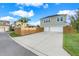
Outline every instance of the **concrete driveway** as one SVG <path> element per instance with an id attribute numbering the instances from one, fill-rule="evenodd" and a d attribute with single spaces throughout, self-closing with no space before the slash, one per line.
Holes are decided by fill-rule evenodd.
<path id="1" fill-rule="evenodd" d="M 40 32 L 42 33 L 37 33 L 33 34 L 20 37 L 13 38 L 18 41 L 16 42 L 20 42 L 20 44 L 23 44 L 27 46 L 27 45 L 32 48 L 41 53 L 44 55 L 55 56 L 70 56 L 63 48 L 63 33 L 61 32 Z"/>
<path id="2" fill-rule="evenodd" d="M 27 49 L 26 49 L 15 42 L 9 37 L 7 33 L 3 32 L 1 33 L 0 31 L 0 56 L 36 56 L 36 54 L 35 54 Z"/>

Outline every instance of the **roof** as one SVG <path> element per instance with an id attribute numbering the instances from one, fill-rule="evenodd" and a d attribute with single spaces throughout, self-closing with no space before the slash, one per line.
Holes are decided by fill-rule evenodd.
<path id="1" fill-rule="evenodd" d="M 50 17 L 61 16 L 67 16 L 67 14 L 55 14 L 57 15 L 52 15 L 41 18 L 42 19 L 44 19 Z"/>
<path id="2" fill-rule="evenodd" d="M 0 20 L 0 22 L 9 22 L 11 21 L 5 20 Z"/>
<path id="3" fill-rule="evenodd" d="M 6 26 L 10 25 L 10 21 L 2 20 L 0 20 L 1 24 L 0 25 L 5 25 Z"/>

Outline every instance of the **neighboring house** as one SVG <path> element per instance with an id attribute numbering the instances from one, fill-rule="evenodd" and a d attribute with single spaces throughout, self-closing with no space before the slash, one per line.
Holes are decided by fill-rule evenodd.
<path id="1" fill-rule="evenodd" d="M 27 23 L 19 22 L 21 21 L 16 21 L 14 24 L 16 28 L 20 27 L 18 28 L 23 28 L 29 25 Z"/>
<path id="2" fill-rule="evenodd" d="M 0 20 L 0 32 L 2 32 L 9 31 L 10 21 Z"/>
<path id="3" fill-rule="evenodd" d="M 40 26 L 44 28 L 44 31 L 47 31 L 50 32 L 48 31 L 53 32 L 63 32 L 63 26 L 67 25 L 66 24 L 66 19 L 67 15 L 65 14 L 61 14 L 57 15 L 53 15 L 45 17 L 40 19 L 40 24 L 41 22 Z"/>

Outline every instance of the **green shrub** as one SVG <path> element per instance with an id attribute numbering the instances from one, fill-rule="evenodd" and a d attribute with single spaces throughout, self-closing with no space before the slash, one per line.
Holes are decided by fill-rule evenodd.
<path id="1" fill-rule="evenodd" d="M 17 34 L 13 31 L 13 32 L 8 33 L 11 35 L 9 36 L 16 37 L 21 36 Z"/>

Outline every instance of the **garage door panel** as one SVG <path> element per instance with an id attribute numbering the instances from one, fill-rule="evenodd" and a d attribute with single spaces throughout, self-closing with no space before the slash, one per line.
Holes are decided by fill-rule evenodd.
<path id="1" fill-rule="evenodd" d="M 44 31 L 50 31 L 49 27 L 44 27 Z"/>
<path id="2" fill-rule="evenodd" d="M 0 27 L 0 32 L 4 32 L 4 30 L 5 32 L 4 27 Z"/>
<path id="3" fill-rule="evenodd" d="M 63 27 L 51 27 L 50 31 L 57 32 L 63 32 Z"/>
<path id="4" fill-rule="evenodd" d="M 51 32 L 63 32 L 63 27 L 44 27 L 44 31 Z"/>

